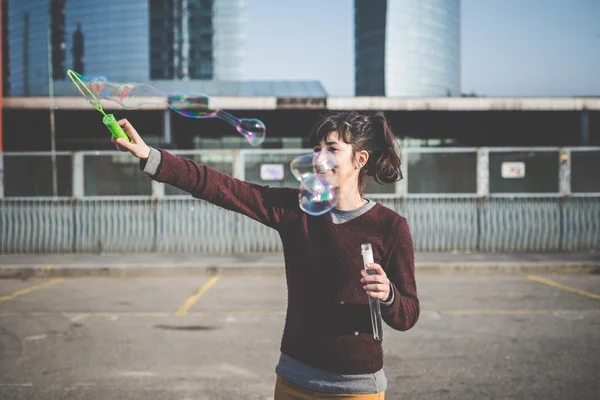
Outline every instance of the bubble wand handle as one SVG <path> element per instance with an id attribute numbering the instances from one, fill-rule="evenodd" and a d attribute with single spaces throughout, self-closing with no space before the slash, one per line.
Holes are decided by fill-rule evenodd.
<path id="1" fill-rule="evenodd" d="M 122 129 L 118 122 L 112 114 L 104 114 L 103 121 L 105 125 L 109 130 L 115 139 L 121 138 L 126 140 L 126 141 L 130 142 L 130 140 L 126 133 Z"/>
<path id="2" fill-rule="evenodd" d="M 382 319 L 379 299 L 373 298 L 369 296 L 369 306 L 374 339 L 380 341 L 383 339 Z M 361 244 L 361 251 L 364 268 L 368 275 L 373 275 L 377 273 L 375 269 L 367 267 L 367 265 L 374 262 L 372 247 L 371 243 Z"/>

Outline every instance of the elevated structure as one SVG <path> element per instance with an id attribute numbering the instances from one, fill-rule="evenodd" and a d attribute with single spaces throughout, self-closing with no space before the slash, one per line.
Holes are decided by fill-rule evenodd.
<path id="1" fill-rule="evenodd" d="M 267 140 L 263 143 L 262 148 L 291 148 L 306 147 L 308 134 L 324 113 L 332 111 L 349 110 L 384 112 L 402 146 L 463 146 L 470 147 L 493 146 L 600 146 L 600 98 L 586 97 L 562 98 L 484 98 L 462 97 L 409 98 L 379 97 L 329 97 L 319 82 L 209 82 L 191 81 L 183 88 L 184 82 L 153 81 L 154 86 L 167 92 L 186 90 L 197 93 L 202 92 L 211 94 L 207 106 L 212 109 L 224 109 L 239 118 L 259 118 L 267 125 Z M 8 97 L 4 99 L 4 151 L 50 151 L 54 140 L 49 132 L 51 108 L 56 116 L 56 150 L 108 150 L 112 147 L 98 112 L 92 108 L 82 96 L 73 94 L 75 88 L 70 84 L 65 86 L 57 85 L 57 92 L 64 96 L 46 97 Z M 113 102 L 104 101 L 104 107 L 118 118 L 128 118 L 149 143 L 155 146 L 183 149 L 245 148 L 249 146 L 230 124 L 211 117 L 202 121 L 186 118 L 169 109 L 167 97 L 153 97 L 140 107 L 128 110 Z"/>
<path id="2" fill-rule="evenodd" d="M 263 82 L 256 86 L 250 81 L 227 84 L 219 89 L 220 95 L 210 96 L 209 108 L 226 108 L 234 110 L 274 110 L 281 108 L 336 110 L 416 111 L 563 111 L 600 110 L 600 97 L 578 98 L 522 98 L 518 97 L 478 98 L 462 97 L 458 98 L 405 98 L 383 97 L 332 97 L 327 95 L 318 82 Z M 6 97 L 3 106 L 8 109 L 49 109 L 51 105 L 50 97 Z M 53 105 L 62 110 L 89 109 L 89 103 L 80 96 L 62 96 L 53 98 Z M 149 98 L 149 103 L 139 107 L 145 110 L 168 110 L 166 97 Z M 110 102 L 106 102 L 107 109 L 123 109 L 120 105 Z M 201 87 L 208 88 L 211 83 Z"/>

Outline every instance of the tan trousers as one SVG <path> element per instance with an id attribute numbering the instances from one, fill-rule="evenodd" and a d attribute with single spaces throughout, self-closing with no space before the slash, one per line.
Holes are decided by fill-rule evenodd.
<path id="1" fill-rule="evenodd" d="M 334 399 L 357 400 L 384 400 L 385 396 L 385 392 L 382 392 L 374 394 L 334 394 L 315 392 L 296 386 L 278 377 L 277 378 L 274 395 L 274 400 L 319 400 Z"/>

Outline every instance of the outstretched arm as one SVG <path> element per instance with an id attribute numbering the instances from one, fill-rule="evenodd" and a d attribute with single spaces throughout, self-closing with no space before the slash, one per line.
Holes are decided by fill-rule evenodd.
<path id="1" fill-rule="evenodd" d="M 112 139 L 119 150 L 129 152 L 142 160 L 143 170 L 154 179 L 160 182 L 166 183 L 190 193 L 194 197 L 206 200 L 216 205 L 245 215 L 273 228 L 277 229 L 283 218 L 284 210 L 298 208 L 296 190 L 285 188 L 271 188 L 239 180 L 183 157 L 176 156 L 166 151 L 153 149 L 145 144 L 137 132 L 126 119 L 118 122 L 131 139 L 130 143 L 120 139 Z"/>

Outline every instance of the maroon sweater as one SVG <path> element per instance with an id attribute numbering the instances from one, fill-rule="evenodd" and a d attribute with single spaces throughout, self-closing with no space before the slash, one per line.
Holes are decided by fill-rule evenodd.
<path id="1" fill-rule="evenodd" d="M 162 150 L 162 163 L 153 179 L 169 184 L 216 205 L 245 215 L 278 231 L 283 244 L 288 294 L 287 314 L 281 345 L 282 352 L 302 362 L 323 370 L 344 374 L 359 374 L 374 373 L 383 367 L 382 343 L 373 339 L 367 295 L 360 280 L 363 267 L 360 244 L 372 243 L 375 262 L 381 264 L 392 284 L 395 299 L 390 306 L 382 307 L 383 320 L 392 328 L 403 331 L 410 329 L 418 319 L 420 310 L 415 281 L 413 245 L 406 219 L 380 204 L 356 218 L 341 224 L 334 224 L 327 215 L 311 216 L 299 209 L 297 188 L 272 188 L 242 181 L 182 157 L 178 157 Z"/>

